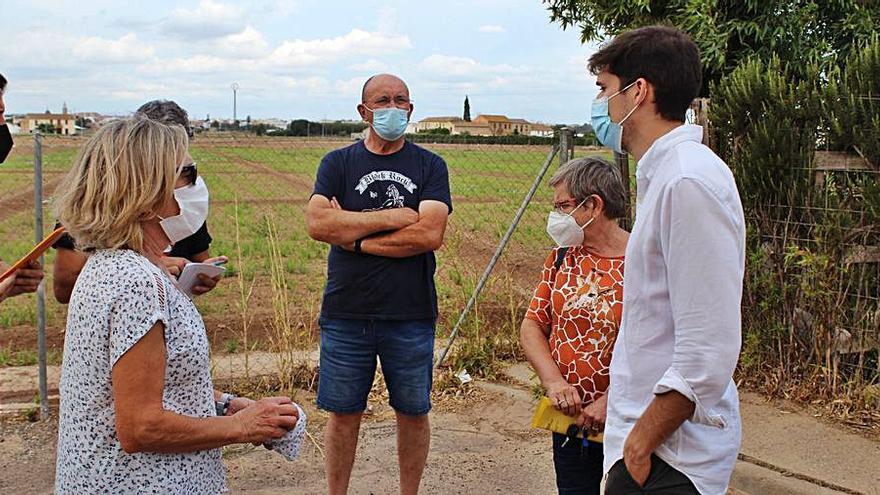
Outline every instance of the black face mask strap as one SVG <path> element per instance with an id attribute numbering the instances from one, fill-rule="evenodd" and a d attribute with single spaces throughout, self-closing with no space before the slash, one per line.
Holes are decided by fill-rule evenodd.
<path id="1" fill-rule="evenodd" d="M 13 140 L 9 128 L 8 124 L 6 125 L 0 125 L 0 163 L 4 163 L 10 152 L 13 146 Z"/>

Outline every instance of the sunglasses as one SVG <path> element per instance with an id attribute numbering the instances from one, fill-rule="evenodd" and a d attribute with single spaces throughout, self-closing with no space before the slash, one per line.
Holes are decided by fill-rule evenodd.
<path id="1" fill-rule="evenodd" d="M 185 178 L 188 183 L 194 185 L 198 176 L 197 163 L 195 161 L 191 163 L 181 167 L 179 173 L 181 177 Z"/>

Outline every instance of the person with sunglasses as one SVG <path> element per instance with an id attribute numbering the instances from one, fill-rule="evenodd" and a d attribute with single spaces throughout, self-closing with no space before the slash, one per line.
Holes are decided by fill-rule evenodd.
<path id="1" fill-rule="evenodd" d="M 210 263 L 227 261 L 225 256 L 211 257 L 209 250 L 212 239 L 209 233 L 206 221 L 208 210 L 208 191 L 203 179 L 199 176 L 197 165 L 187 150 L 184 165 L 179 169 L 180 176 L 186 185 L 175 190 L 175 198 L 182 207 L 186 202 L 185 214 L 163 220 L 175 237 L 163 260 L 170 273 L 177 277 L 188 262 L 199 262 Z M 65 233 L 53 246 L 57 252 L 53 273 L 54 277 L 53 287 L 56 300 L 64 305 L 69 301 L 75 282 L 87 259 L 87 254 L 77 250 L 75 240 Z M 142 105 L 135 113 L 166 124 L 179 125 L 185 129 L 191 142 L 193 135 L 187 112 L 176 103 L 168 100 L 153 100 Z M 219 281 L 220 277 L 211 278 L 200 274 L 200 283 L 193 288 L 193 294 L 200 295 L 206 293 L 213 289 Z"/>

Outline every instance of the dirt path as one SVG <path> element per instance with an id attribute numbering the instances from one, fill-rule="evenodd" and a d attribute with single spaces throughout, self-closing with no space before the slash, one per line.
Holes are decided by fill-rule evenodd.
<path id="1" fill-rule="evenodd" d="M 468 399 L 450 399 L 439 403 L 432 414 L 432 444 L 423 484 L 423 494 L 514 493 L 542 494 L 555 492 L 550 446 L 547 435 L 527 429 L 532 405 L 521 400 L 523 391 L 507 392 L 509 386 L 499 385 L 497 390 L 474 390 Z M 232 493 L 275 494 L 325 494 L 322 456 L 314 444 L 309 444 L 300 460 L 288 462 L 272 452 L 252 447 L 233 447 L 226 450 L 224 460 Z M 17 494 L 50 493 L 53 484 L 56 423 L 0 422 L 0 470 L 4 475 L 0 482 L 4 492 Z M 392 413 L 386 405 L 377 402 L 363 425 L 350 494 L 384 494 L 397 492 L 395 426 Z M 313 395 L 299 397 L 310 418 L 310 432 L 320 442 L 326 415 L 313 407 Z"/>

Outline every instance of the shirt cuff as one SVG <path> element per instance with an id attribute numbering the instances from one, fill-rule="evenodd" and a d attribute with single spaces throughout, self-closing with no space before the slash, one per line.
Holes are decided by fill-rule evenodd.
<path id="1" fill-rule="evenodd" d="M 664 374 L 654 387 L 653 392 L 656 395 L 674 391 L 678 392 L 695 404 L 694 414 L 689 419 L 693 423 L 722 428 L 726 428 L 726 423 L 721 415 L 716 414 L 702 405 L 700 400 L 688 382 L 674 367 L 670 367 Z"/>

